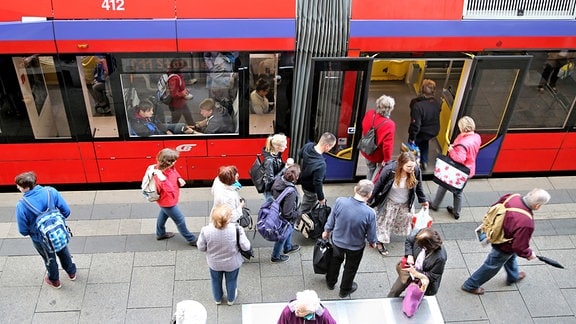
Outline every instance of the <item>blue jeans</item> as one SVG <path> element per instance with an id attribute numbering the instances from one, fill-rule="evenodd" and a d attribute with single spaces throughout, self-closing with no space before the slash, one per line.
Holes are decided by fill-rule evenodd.
<path id="1" fill-rule="evenodd" d="M 75 274 L 77 270 L 76 265 L 73 263 L 72 258 L 67 247 L 58 252 L 54 253 L 47 252 L 41 244 L 32 240 L 34 246 L 43 259 L 45 264 L 46 269 L 48 273 L 48 278 L 53 282 L 59 280 L 58 264 L 56 260 L 56 255 L 60 261 L 62 268 L 70 275 Z"/>
<path id="2" fill-rule="evenodd" d="M 428 163 L 429 149 L 429 140 L 425 140 L 416 138 L 415 141 L 416 146 L 419 148 L 420 152 L 420 162 L 423 163 Z"/>
<path id="3" fill-rule="evenodd" d="M 223 271 L 217 271 L 210 269 L 211 282 L 212 286 L 212 291 L 215 302 L 220 302 L 223 297 L 222 281 L 224 276 L 226 281 L 227 300 L 230 302 L 235 301 L 236 297 L 237 281 L 239 273 L 240 268 L 229 272 Z"/>
<path id="4" fill-rule="evenodd" d="M 188 230 L 186 225 L 184 216 L 177 205 L 172 207 L 160 207 L 160 211 L 157 219 L 156 234 L 158 237 L 162 236 L 166 234 L 166 230 L 165 225 L 168 218 L 171 218 L 175 223 L 180 234 L 189 242 L 195 241 L 198 238 Z"/>
<path id="5" fill-rule="evenodd" d="M 272 254 L 272 258 L 279 259 L 281 254 L 285 251 L 291 250 L 293 246 L 292 245 L 292 238 L 294 230 L 294 226 L 289 226 L 288 233 L 287 237 L 282 241 L 276 241 L 273 248 Z"/>
<path id="6" fill-rule="evenodd" d="M 455 216 L 460 216 L 460 214 L 462 206 L 462 195 L 463 197 L 462 191 L 461 191 L 457 193 L 453 193 L 453 211 Z M 432 202 L 432 206 L 436 208 L 438 208 L 439 205 L 442 201 L 447 191 L 447 189 L 441 186 L 439 186 L 436 193 L 435 197 Z"/>
<path id="7" fill-rule="evenodd" d="M 492 247 L 493 248 L 480 268 L 478 269 L 464 282 L 463 287 L 468 290 L 473 290 L 480 287 L 483 284 L 495 276 L 503 266 L 507 274 L 507 282 L 512 283 L 517 282 L 519 276 L 518 265 L 515 253 L 508 253 L 500 251 L 496 248 Z"/>

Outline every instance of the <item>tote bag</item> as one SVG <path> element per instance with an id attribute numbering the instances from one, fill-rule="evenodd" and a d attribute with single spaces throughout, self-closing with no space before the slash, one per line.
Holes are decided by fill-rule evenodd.
<path id="1" fill-rule="evenodd" d="M 416 312 L 424 296 L 424 292 L 420 288 L 420 287 L 417 283 L 411 282 L 405 291 L 405 295 L 402 304 L 402 310 L 404 314 L 408 317 L 412 317 Z"/>
<path id="2" fill-rule="evenodd" d="M 328 240 L 318 239 L 314 247 L 313 254 L 313 268 L 315 274 L 326 274 L 332 257 L 333 248 L 331 244 Z"/>
<path id="3" fill-rule="evenodd" d="M 470 173 L 470 169 L 461 163 L 456 162 L 446 155 L 439 155 L 436 159 L 433 181 L 441 186 L 454 193 L 461 192 L 466 184 Z M 463 147 L 461 144 L 456 144 Z"/>

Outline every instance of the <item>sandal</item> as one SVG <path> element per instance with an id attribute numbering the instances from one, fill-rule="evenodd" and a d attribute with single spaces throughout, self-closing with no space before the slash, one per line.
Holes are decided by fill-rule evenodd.
<path id="1" fill-rule="evenodd" d="M 378 243 L 377 245 L 377 249 L 379 253 L 383 256 L 387 256 L 389 253 L 389 252 L 383 244 L 384 243 Z"/>

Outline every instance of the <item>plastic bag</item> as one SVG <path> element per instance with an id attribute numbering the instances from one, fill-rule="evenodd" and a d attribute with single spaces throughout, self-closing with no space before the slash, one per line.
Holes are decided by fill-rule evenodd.
<path id="1" fill-rule="evenodd" d="M 429 208 L 427 207 L 422 207 L 419 212 L 414 214 L 413 215 L 411 223 L 412 230 L 424 228 L 432 226 L 433 220 L 429 213 Z"/>

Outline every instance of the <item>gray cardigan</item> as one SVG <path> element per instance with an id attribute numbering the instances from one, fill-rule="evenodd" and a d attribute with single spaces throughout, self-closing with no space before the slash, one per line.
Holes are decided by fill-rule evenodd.
<path id="1" fill-rule="evenodd" d="M 197 243 L 198 250 L 206 253 L 206 257 L 209 268 L 215 271 L 224 271 L 229 272 L 237 269 L 243 264 L 243 259 L 236 245 L 236 223 L 229 223 L 224 229 L 218 229 L 211 223 L 201 229 Z M 248 250 L 251 244 L 246 235 L 243 228 L 240 227 L 240 244 L 243 250 Z"/>

